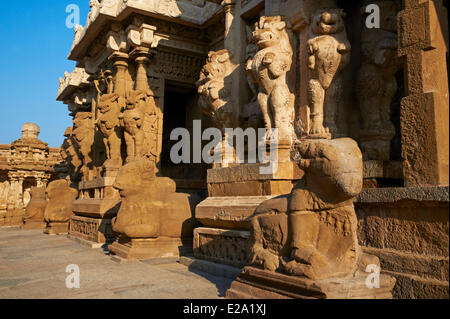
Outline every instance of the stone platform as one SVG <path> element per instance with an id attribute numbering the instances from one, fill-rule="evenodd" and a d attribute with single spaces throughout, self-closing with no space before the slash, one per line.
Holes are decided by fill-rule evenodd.
<path id="1" fill-rule="evenodd" d="M 156 258 L 178 257 L 183 255 L 192 254 L 192 240 L 181 241 L 180 239 L 176 238 L 159 237 L 155 239 L 127 239 L 119 238 L 110 245 L 108 247 L 111 252 L 119 257 L 129 260 L 138 260 Z"/>
<path id="2" fill-rule="evenodd" d="M 44 229 L 47 227 L 46 223 L 42 221 L 35 221 L 29 220 L 21 226 L 21 229 L 26 230 Z"/>
<path id="3" fill-rule="evenodd" d="M 0 233 L 0 299 L 158 299 L 212 299 L 223 298 L 231 283 L 231 279 L 210 275 L 198 270 L 189 271 L 186 266 L 176 262 L 178 258 L 138 261 L 128 264 L 121 265 L 112 261 L 107 251 L 90 249 L 70 240 L 64 236 L 45 236 L 41 230 L 29 230 L 25 231 L 18 228 L 1 228 Z M 80 269 L 80 289 L 68 289 L 65 283 L 67 276 L 66 267 L 73 264 L 78 265 Z"/>
<path id="4" fill-rule="evenodd" d="M 348 280 L 335 279 L 315 281 L 305 278 L 291 276 L 259 269 L 252 267 L 245 267 L 227 292 L 227 298 L 234 299 L 392 299 L 392 295 L 391 291 L 395 284 L 395 278 L 381 274 L 380 277 L 380 288 L 370 288 L 366 286 L 366 275 L 362 274 Z"/>
<path id="5" fill-rule="evenodd" d="M 54 235 L 67 234 L 69 229 L 69 223 L 48 223 L 46 228 L 45 228 L 43 232 L 48 235 Z"/>

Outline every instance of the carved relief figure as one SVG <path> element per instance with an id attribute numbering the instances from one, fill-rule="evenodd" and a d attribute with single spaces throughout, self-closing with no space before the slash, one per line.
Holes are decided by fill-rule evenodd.
<path id="1" fill-rule="evenodd" d="M 347 38 L 344 22 L 345 13 L 340 9 L 323 9 L 318 11 L 314 14 L 310 28 L 309 39 L 307 45 L 309 55 L 308 66 L 310 70 L 311 77 L 308 86 L 308 93 L 309 105 L 311 109 L 311 128 L 309 134 L 310 138 L 330 138 L 337 130 L 336 119 L 343 88 L 342 79 L 339 74 L 350 63 L 350 56 L 351 46 Z"/>
<path id="2" fill-rule="evenodd" d="M 264 121 L 258 101 L 258 95 L 259 91 L 257 79 L 255 77 L 252 66 L 254 57 L 259 50 L 259 48 L 253 40 L 253 33 L 259 23 L 256 23 L 252 29 L 249 25 L 246 28 L 247 37 L 246 58 L 246 63 L 245 68 L 247 75 L 247 80 L 251 93 L 251 98 L 250 102 L 245 105 L 242 111 L 241 116 L 243 119 L 243 123 L 240 125 L 244 128 L 251 127 L 256 129 L 264 127 Z"/>
<path id="3" fill-rule="evenodd" d="M 76 145 L 74 145 L 73 134 L 73 127 L 68 127 L 64 133 L 65 139 L 61 147 L 61 152 L 60 150 L 61 157 L 65 163 L 69 171 L 69 174 L 71 178 L 72 182 L 77 183 L 79 180 L 79 170 L 82 165 L 82 161 L 77 151 Z"/>
<path id="4" fill-rule="evenodd" d="M 290 275 L 303 276 L 313 279 L 325 279 L 335 277 L 345 277 L 353 274 L 368 260 L 372 259 L 371 263 L 378 264 L 377 258 L 361 254 L 357 239 L 357 221 L 352 199 L 362 190 L 362 155 L 356 142 L 348 138 L 332 140 L 307 140 L 299 146 L 302 159 L 298 163 L 305 172 L 304 178 L 296 185 L 291 194 L 266 201 L 259 207 L 250 219 L 252 250 L 252 264 L 271 271 L 281 271 Z"/>
<path id="5" fill-rule="evenodd" d="M 140 106 L 140 101 L 145 101 L 146 93 L 138 91 L 130 91 L 127 100 L 127 105 L 126 109 L 121 116 L 122 125 L 124 128 L 124 136 L 127 148 L 127 153 L 126 164 L 137 158 L 145 155 L 144 143 L 145 139 L 145 135 L 143 129 L 144 113 Z"/>
<path id="6" fill-rule="evenodd" d="M 92 146 L 94 139 L 94 129 L 92 121 L 92 113 L 88 112 L 80 112 L 75 115 L 74 122 L 73 132 L 72 133 L 74 141 L 77 146 L 77 151 L 82 161 L 82 165 L 81 172 L 84 180 L 89 179 L 89 173 L 92 169 L 92 158 L 91 154 L 92 150 Z"/>
<path id="7" fill-rule="evenodd" d="M 360 136 L 364 159 L 390 160 L 390 146 L 392 138 L 395 136 L 395 129 L 390 117 L 391 114 L 390 109 L 392 100 L 397 90 L 397 81 L 395 75 L 401 65 L 401 61 L 397 56 L 397 49 L 396 18 L 397 9 L 395 3 L 390 1 L 377 2 L 381 9 L 381 28 L 365 29 L 362 33 L 362 50 L 363 62 L 357 78 L 357 95 L 360 107 L 362 121 Z"/>
<path id="8" fill-rule="evenodd" d="M 122 164 L 121 151 L 121 142 L 122 132 L 119 119 L 122 103 L 123 105 L 123 98 L 119 94 L 113 93 L 105 94 L 100 97 L 98 104 L 98 108 L 100 115 L 97 121 L 97 125 L 102 134 L 103 134 L 107 160 L 106 160 L 104 165 L 118 167 Z"/>
<path id="9" fill-rule="evenodd" d="M 156 167 L 154 162 L 148 159 L 138 159 L 122 167 L 117 177 L 114 185 L 120 192 L 122 203 L 117 216 L 113 221 L 113 230 L 131 239 L 142 238 L 157 238 L 161 236 L 173 238 L 192 237 L 193 225 L 194 221 L 190 204 L 188 194 L 176 193 L 176 184 L 172 179 L 164 177 L 156 177 Z"/>
<path id="10" fill-rule="evenodd" d="M 258 46 L 259 50 L 251 61 L 251 65 L 253 76 L 259 86 L 258 101 L 259 105 L 264 118 L 265 126 L 268 133 L 274 128 L 278 128 L 280 140 L 286 140 L 291 141 L 294 134 L 293 127 L 294 115 L 294 95 L 291 93 L 287 83 L 287 72 L 291 69 L 293 52 L 290 42 L 286 24 L 278 15 L 273 17 L 261 17 L 258 25 L 253 33 L 253 41 Z"/>
<path id="11" fill-rule="evenodd" d="M 233 66 L 230 60 L 230 53 L 226 50 L 223 50 L 215 52 L 210 52 L 208 56 L 207 62 L 204 66 L 201 72 L 199 81 L 197 83 L 199 96 L 200 94 L 199 105 L 203 112 L 211 117 L 215 125 L 224 133 L 226 128 L 233 128 L 233 105 L 231 97 L 231 80 L 229 76 L 233 70 Z"/>

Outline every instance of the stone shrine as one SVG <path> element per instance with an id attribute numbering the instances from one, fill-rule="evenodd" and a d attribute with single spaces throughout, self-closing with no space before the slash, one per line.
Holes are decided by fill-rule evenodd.
<path id="1" fill-rule="evenodd" d="M 66 174 L 66 169 L 62 159 L 58 148 L 51 148 L 45 143 L 38 139 L 40 129 L 38 125 L 31 123 L 25 123 L 22 128 L 22 137 L 8 145 L 0 145 L 0 227 L 11 226 L 18 226 L 22 225 L 25 219 L 32 220 L 38 223 L 43 223 L 43 216 L 42 212 L 38 212 L 40 204 L 31 204 L 35 207 L 26 212 L 27 205 L 32 201 L 42 197 L 42 191 L 45 195 L 45 190 L 32 189 L 35 188 L 45 188 L 48 183 Z"/>

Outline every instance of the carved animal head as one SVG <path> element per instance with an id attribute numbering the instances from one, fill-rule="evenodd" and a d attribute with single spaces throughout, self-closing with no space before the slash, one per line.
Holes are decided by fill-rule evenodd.
<path id="1" fill-rule="evenodd" d="M 321 35 L 326 35 L 335 34 L 345 30 L 344 17 L 346 16 L 345 12 L 341 9 L 318 9 L 312 17 L 311 30 L 314 34 Z"/>
<path id="2" fill-rule="evenodd" d="M 278 45 L 284 40 L 288 39 L 288 35 L 286 31 L 286 22 L 282 21 L 281 16 L 266 17 L 262 16 L 260 20 L 258 25 L 253 33 L 253 42 L 258 45 L 259 48 L 262 49 L 269 47 Z"/>
<path id="3" fill-rule="evenodd" d="M 198 92 L 200 96 L 199 105 L 203 112 L 212 117 L 218 127 L 222 127 L 224 123 L 219 123 L 225 119 L 218 119 L 217 111 L 228 104 L 230 96 L 230 92 L 229 88 L 230 82 L 227 77 L 231 74 L 233 66 L 230 61 L 230 53 L 226 50 L 223 50 L 215 52 L 210 52 L 208 56 L 207 62 L 203 68 L 200 75 L 200 79 L 197 83 L 198 88 Z"/>
<path id="4" fill-rule="evenodd" d="M 134 109 L 129 109 L 124 112 L 122 116 L 123 127 L 126 129 L 124 130 L 132 135 L 133 135 L 137 134 L 141 128 L 143 124 L 143 120 L 144 116 L 142 112 L 139 108 L 132 108 Z"/>
<path id="5" fill-rule="evenodd" d="M 108 112 L 118 105 L 120 96 L 119 95 L 115 93 L 110 93 L 112 94 L 105 94 L 100 97 L 98 104 L 98 108 L 101 113 L 105 113 Z"/>
<path id="6" fill-rule="evenodd" d="M 75 116 L 73 121 L 74 127 L 73 125 L 73 130 L 70 130 L 70 132 L 67 130 L 66 129 L 66 133 L 70 133 L 72 136 L 74 130 L 75 131 L 78 128 L 84 127 L 88 127 L 90 125 L 92 117 L 92 113 L 88 112 L 78 112 Z"/>
<path id="7" fill-rule="evenodd" d="M 46 198 L 46 189 L 43 187 L 38 187 L 33 186 L 30 190 L 31 199 L 34 200 L 45 200 Z"/>
<path id="8" fill-rule="evenodd" d="M 214 79 L 226 77 L 231 57 L 229 51 L 225 49 L 216 52 L 214 51 L 209 52 L 208 56 L 207 61 L 203 68 L 202 68 L 199 82 L 205 79 L 209 80 Z"/>
<path id="9" fill-rule="evenodd" d="M 130 109 L 138 108 L 142 106 L 142 104 L 146 102 L 147 94 L 146 92 L 137 90 L 131 90 L 127 95 L 126 101 L 127 107 L 127 109 L 132 110 Z"/>
<path id="10" fill-rule="evenodd" d="M 56 199 L 63 196 L 66 192 L 71 192 L 71 188 L 66 180 L 60 179 L 62 180 L 56 180 L 52 182 L 47 186 L 46 193 L 47 197 L 49 200 Z"/>
<path id="11" fill-rule="evenodd" d="M 313 186 L 328 197 L 332 197 L 335 201 L 344 201 L 358 195 L 362 188 L 363 175 L 362 158 L 362 154 L 356 142 L 349 138 L 343 138 L 331 140 L 307 140 L 300 145 L 300 153 L 302 157 L 300 161 L 300 166 L 306 173 L 308 186 Z"/>
<path id="12" fill-rule="evenodd" d="M 154 162 L 146 158 L 142 158 L 131 162 L 122 167 L 119 172 L 116 178 L 115 182 L 113 186 L 120 191 L 121 197 L 125 197 L 129 195 L 138 191 L 146 191 L 152 184 L 156 177 L 156 168 Z"/>

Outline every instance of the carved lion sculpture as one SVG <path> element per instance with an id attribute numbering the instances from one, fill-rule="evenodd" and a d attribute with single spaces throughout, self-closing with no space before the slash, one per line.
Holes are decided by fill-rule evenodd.
<path id="1" fill-rule="evenodd" d="M 343 88 L 342 80 L 339 74 L 350 62 L 350 56 L 351 46 L 347 38 L 344 21 L 345 13 L 340 9 L 323 9 L 316 12 L 313 16 L 307 46 L 309 55 L 308 66 L 311 71 L 311 76 L 308 86 L 308 92 L 309 104 L 311 108 L 311 122 L 310 137 L 315 138 L 331 138 L 332 134 L 337 131 L 336 118 Z M 324 116 L 326 121 L 326 126 L 324 126 Z"/>
<path id="2" fill-rule="evenodd" d="M 122 167 L 116 179 L 114 187 L 119 190 L 122 202 L 117 216 L 113 221 L 113 230 L 118 233 L 132 239 L 165 237 L 176 238 L 192 237 L 193 228 L 195 221 L 193 217 L 194 207 L 190 205 L 190 197 L 188 194 L 176 193 L 176 184 L 172 179 L 164 177 L 156 177 L 156 168 L 154 162 L 148 159 L 138 159 Z"/>
<path id="3" fill-rule="evenodd" d="M 363 263 L 371 259 L 370 263 L 378 264 L 377 259 L 361 254 L 357 239 L 357 221 L 352 199 L 362 190 L 362 155 L 355 141 L 347 138 L 332 140 L 307 140 L 300 145 L 301 159 L 298 164 L 305 172 L 304 178 L 296 185 L 290 195 L 278 197 L 262 203 L 250 220 L 252 246 L 252 264 L 271 271 L 281 271 L 288 274 L 316 279 L 326 279 L 334 277 L 345 277 L 354 274 Z"/>
<path id="4" fill-rule="evenodd" d="M 47 223 L 67 223 L 72 215 L 72 203 L 76 200 L 78 193 L 76 189 L 70 187 L 69 183 L 65 180 L 57 180 L 50 183 L 47 187 L 46 192 L 48 203 L 45 210 L 44 219 Z"/>
<path id="5" fill-rule="evenodd" d="M 80 112 L 75 115 L 73 123 L 74 123 L 72 134 L 74 141 L 77 146 L 77 150 L 80 158 L 82 159 L 82 163 L 81 172 L 84 179 L 89 179 L 89 172 L 92 168 L 92 145 L 94 141 L 94 131 L 92 121 L 92 113 L 88 112 Z"/>
<path id="6" fill-rule="evenodd" d="M 200 96 L 199 105 L 203 112 L 209 116 L 210 116 L 217 128 L 221 129 L 224 133 L 226 128 L 233 128 L 233 105 L 231 99 L 231 80 L 229 76 L 231 73 L 233 67 L 230 60 L 230 54 L 226 49 L 215 52 L 213 51 L 208 54 L 208 59 L 201 72 L 199 81 L 197 82 L 198 92 Z"/>
<path id="7" fill-rule="evenodd" d="M 291 69 L 293 52 L 290 42 L 286 24 L 278 15 L 274 17 L 261 17 L 259 24 L 253 33 L 253 41 L 258 46 L 259 50 L 255 55 L 252 60 L 248 61 L 251 65 L 253 76 L 259 88 L 258 99 L 259 106 L 263 115 L 267 133 L 270 133 L 272 128 L 277 128 L 280 140 L 286 140 L 291 141 L 294 134 L 293 127 L 294 115 L 294 96 L 290 91 L 287 82 L 287 72 Z"/>
<path id="8" fill-rule="evenodd" d="M 98 104 L 98 108 L 101 114 L 97 122 L 97 124 L 104 137 L 104 142 L 106 149 L 106 155 L 107 159 L 105 165 L 121 166 L 121 138 L 123 133 L 120 124 L 119 117 L 121 108 L 125 102 L 121 96 L 115 93 L 109 93 L 101 96 Z"/>
<path id="9" fill-rule="evenodd" d="M 24 223 L 31 221 L 38 221 L 43 222 L 44 218 L 45 211 L 47 204 L 46 195 L 46 191 L 44 187 L 32 187 L 30 191 L 31 199 L 26 208 L 24 218 Z"/>
<path id="10" fill-rule="evenodd" d="M 124 130 L 124 134 L 127 150 L 126 164 L 137 158 L 145 155 L 144 143 L 145 135 L 143 128 L 144 118 L 144 112 L 140 106 L 140 102 L 145 100 L 147 96 L 146 92 L 136 91 L 131 91 L 127 98 L 127 105 L 126 109 L 120 117 Z"/>

